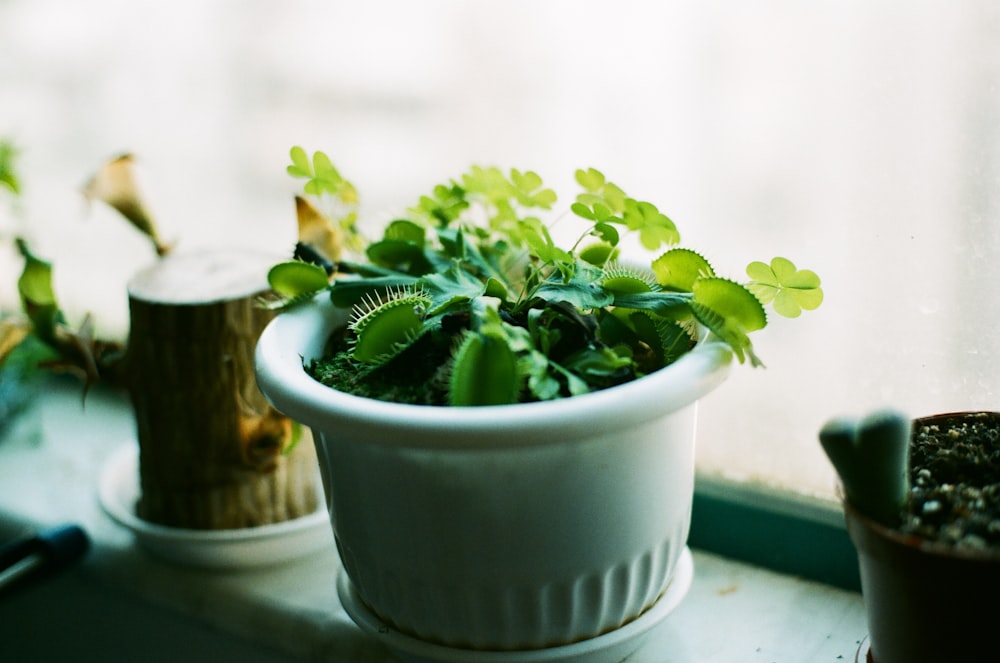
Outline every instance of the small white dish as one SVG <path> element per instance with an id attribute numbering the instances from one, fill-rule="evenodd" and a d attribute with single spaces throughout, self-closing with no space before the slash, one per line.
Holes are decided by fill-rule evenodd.
<path id="1" fill-rule="evenodd" d="M 486 651 L 455 648 L 421 640 L 404 634 L 387 625 L 365 605 L 342 569 L 338 576 L 337 587 L 342 606 L 355 623 L 408 663 L 620 663 L 640 648 L 652 629 L 658 625 L 679 605 L 691 586 L 694 568 L 690 550 L 685 547 L 676 566 L 674 575 L 668 588 L 656 603 L 638 618 L 619 628 L 599 636 L 571 644 L 540 649 L 517 651 Z"/>
<path id="2" fill-rule="evenodd" d="M 126 446 L 112 454 L 103 467 L 100 475 L 98 488 L 100 504 L 110 517 L 133 533 L 138 543 L 154 555 L 171 561 L 206 568 L 225 569 L 255 567 L 287 561 L 327 548 L 333 555 L 334 545 L 331 526 L 322 499 L 318 509 L 309 515 L 284 522 L 256 527 L 222 530 L 201 530 L 170 527 L 148 522 L 136 516 L 135 507 L 139 494 L 138 449 L 134 446 Z"/>

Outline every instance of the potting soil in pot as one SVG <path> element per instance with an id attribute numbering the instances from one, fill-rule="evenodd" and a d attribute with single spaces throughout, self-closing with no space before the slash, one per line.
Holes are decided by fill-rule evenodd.
<path id="1" fill-rule="evenodd" d="M 900 531 L 964 549 L 1000 548 L 1000 415 L 992 412 L 950 417 L 943 423 L 917 421 L 914 427 L 910 458 L 911 498 L 904 512 Z"/>

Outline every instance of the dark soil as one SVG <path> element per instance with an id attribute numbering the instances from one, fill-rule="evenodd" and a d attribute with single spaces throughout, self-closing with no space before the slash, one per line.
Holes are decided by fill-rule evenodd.
<path id="1" fill-rule="evenodd" d="M 974 413 L 959 415 L 952 415 L 937 422 L 918 419 L 914 427 L 910 460 L 911 498 L 899 530 L 960 548 L 975 549 L 993 548 L 1000 551 L 1000 413 Z"/>
<path id="2" fill-rule="evenodd" d="M 445 405 L 447 401 L 447 369 L 451 339 L 442 335 L 427 333 L 390 363 L 379 367 L 362 366 L 350 358 L 350 339 L 346 330 L 342 329 L 331 336 L 323 357 L 310 363 L 305 369 L 313 378 L 329 387 L 358 396 L 392 402 L 423 405 Z"/>

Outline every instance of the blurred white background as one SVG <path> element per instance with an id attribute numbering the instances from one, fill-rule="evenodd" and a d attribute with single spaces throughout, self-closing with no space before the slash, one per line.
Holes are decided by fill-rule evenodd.
<path id="1" fill-rule="evenodd" d="M 19 233 L 56 266 L 57 289 L 65 308 L 78 315 L 91 310 L 108 333 L 123 333 L 127 319 L 126 279 L 154 258 L 147 243 L 108 209 L 84 206 L 78 189 L 104 159 L 129 150 L 137 155 L 161 230 L 182 249 L 226 244 L 286 252 L 294 241 L 293 182 L 284 172 L 290 145 L 325 150 L 360 191 L 368 219 L 380 220 L 473 163 L 536 170 L 570 202 L 574 168 L 596 166 L 633 196 L 652 200 L 678 223 L 684 245 L 707 253 L 720 273 L 741 279 L 746 262 L 782 255 L 821 274 L 827 299 L 821 309 L 794 322 L 776 318 L 755 344 L 768 369 L 736 368 L 730 381 L 701 404 L 699 469 L 831 497 L 834 477 L 815 437 L 827 417 L 893 405 L 915 416 L 956 409 L 1000 408 L 998 403 L 1000 299 L 996 293 L 1000 252 L 1000 6 L 990 1 L 791 0 L 642 2 L 483 0 L 268 1 L 0 0 L 0 135 L 18 144 L 24 196 L 15 209 L 0 203 L 2 243 Z M 14 307 L 18 259 L 0 249 L 0 304 Z"/>

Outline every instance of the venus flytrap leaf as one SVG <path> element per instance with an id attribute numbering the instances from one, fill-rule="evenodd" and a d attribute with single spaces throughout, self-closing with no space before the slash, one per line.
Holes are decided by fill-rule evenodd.
<path id="1" fill-rule="evenodd" d="M 379 240 L 366 245 L 367 264 L 338 260 L 338 274 L 328 289 L 334 304 L 343 307 L 361 304 L 349 329 L 335 339 L 339 360 L 330 362 L 337 370 L 322 373 L 328 383 L 351 392 L 357 380 L 335 378 L 333 372 L 362 363 L 380 366 L 361 372 L 373 382 L 413 375 L 414 382 L 401 389 L 386 383 L 387 399 L 435 389 L 433 397 L 411 401 L 466 405 L 560 398 L 602 389 L 659 370 L 689 351 L 706 330 L 732 347 L 739 361 L 761 366 L 748 335 L 764 327 L 767 320 L 761 303 L 748 288 L 718 277 L 706 259 L 688 249 L 671 249 L 652 261 L 650 272 L 616 264 L 623 233 L 632 232 L 650 250 L 679 242 L 679 233 L 673 221 L 652 203 L 631 198 L 596 169 L 581 169 L 574 174 L 582 189 L 568 207 L 582 230 L 568 249 L 557 243 L 536 210 L 550 208 L 557 198 L 535 171 L 474 166 L 456 179 L 437 186 L 403 217 L 390 223 Z M 804 310 L 817 303 L 818 280 L 779 261 L 751 268 L 751 285 L 767 291 L 779 312 L 790 312 L 789 298 Z M 341 176 L 324 155 L 310 159 L 304 150 L 294 150 L 289 172 L 321 187 Z M 319 285 L 318 277 L 302 273 L 308 287 Z"/>
<path id="2" fill-rule="evenodd" d="M 616 248 L 618 240 L 616 232 L 614 244 L 603 242 L 592 243 L 580 249 L 578 253 L 579 258 L 584 262 L 591 265 L 599 267 L 603 266 L 615 260 L 619 257 L 620 253 Z"/>
<path id="3" fill-rule="evenodd" d="M 617 263 L 613 263 L 605 266 L 599 282 L 602 287 L 613 295 L 623 295 L 644 292 L 651 292 L 659 289 L 655 276 L 647 272 Z"/>
<path id="4" fill-rule="evenodd" d="M 329 280 L 326 270 L 317 265 L 300 261 L 291 261 L 274 265 L 268 272 L 267 279 L 272 290 L 279 295 L 290 301 L 286 305 L 310 298 L 329 286 Z"/>
<path id="5" fill-rule="evenodd" d="M 731 346 L 742 364 L 748 356 L 753 366 L 763 365 L 755 354 L 748 333 L 764 328 L 767 323 L 766 314 L 763 307 L 757 298 L 742 286 L 732 281 L 717 277 L 696 279 L 692 287 L 691 309 L 697 319 L 709 330 Z"/>
<path id="6" fill-rule="evenodd" d="M 495 300 L 488 298 L 477 298 L 472 305 L 482 323 L 477 327 L 466 332 L 454 356 L 449 379 L 449 404 L 456 406 L 501 405 L 517 402 L 522 380 L 519 370 L 517 357 L 496 307 Z"/>
<path id="7" fill-rule="evenodd" d="M 709 263 L 703 256 L 689 249 L 678 248 L 666 252 L 653 261 L 651 267 L 661 287 L 666 290 L 685 292 L 691 291 L 696 280 L 703 277 L 711 277 L 715 275 L 714 271 Z"/>
<path id="8" fill-rule="evenodd" d="M 356 336 L 353 352 L 354 359 L 361 362 L 376 364 L 383 364 L 398 354 L 410 344 L 420 333 L 431 299 L 422 293 L 402 290 L 389 294 L 384 301 L 381 297 L 373 298 L 369 297 L 353 310 L 349 328 Z"/>
<path id="9" fill-rule="evenodd" d="M 376 296 L 403 288 L 414 287 L 419 280 L 415 277 L 403 274 L 390 274 L 369 277 L 362 279 L 338 278 L 329 286 L 331 301 L 340 308 L 351 308 L 358 304 L 366 296 Z"/>
<path id="10" fill-rule="evenodd" d="M 452 369 L 449 389 L 450 405 L 458 406 L 502 405 L 517 402 L 519 390 L 519 378 L 516 357 L 502 337 L 485 334 L 467 333 L 456 352 Z"/>
<path id="11" fill-rule="evenodd" d="M 691 315 L 692 294 L 688 292 L 667 292 L 660 291 L 656 292 L 621 293 L 613 295 L 612 306 L 630 309 L 637 309 L 646 310 L 668 319 L 675 320 L 682 320 Z"/>

